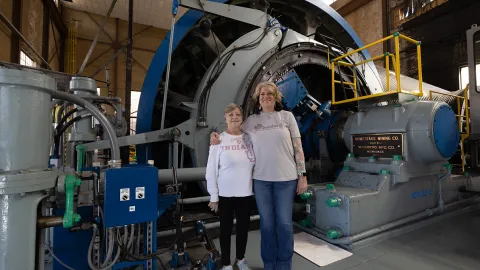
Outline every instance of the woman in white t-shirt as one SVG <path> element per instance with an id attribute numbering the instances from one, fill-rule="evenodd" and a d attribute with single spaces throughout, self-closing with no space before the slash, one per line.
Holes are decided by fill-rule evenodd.
<path id="1" fill-rule="evenodd" d="M 304 155 L 302 147 L 301 137 L 295 117 L 291 112 L 282 110 L 282 95 L 274 83 L 265 82 L 257 85 L 253 98 L 255 102 L 254 114 L 249 116 L 243 125 L 242 129 L 249 134 L 252 140 L 256 161 L 253 174 L 255 198 L 260 216 L 261 246 L 261 255 L 264 265 L 264 270 L 292 270 L 293 247 L 294 249 L 292 216 L 294 196 L 304 193 L 307 189 L 307 184 Z M 217 133 L 212 133 L 210 142 L 214 145 L 224 141 Z"/>
<path id="2" fill-rule="evenodd" d="M 220 243 L 223 269 L 233 269 L 231 262 L 230 255 L 231 235 L 233 226 L 234 212 L 236 217 L 236 261 L 237 267 L 241 270 L 250 270 L 244 257 L 247 243 L 251 204 L 253 198 L 252 183 L 252 173 L 255 162 L 255 157 L 252 144 L 249 135 L 242 132 L 241 127 L 243 120 L 243 113 L 240 107 L 235 104 L 230 104 L 225 109 L 225 118 L 227 125 L 227 129 L 219 135 L 223 141 L 219 144 L 210 146 L 207 168 L 206 172 L 207 188 L 210 195 L 211 196 L 209 206 L 214 212 L 219 211 L 220 223 Z"/>

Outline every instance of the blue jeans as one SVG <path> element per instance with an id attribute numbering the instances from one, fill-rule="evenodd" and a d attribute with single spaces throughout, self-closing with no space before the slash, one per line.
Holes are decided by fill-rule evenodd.
<path id="1" fill-rule="evenodd" d="M 264 265 L 264 270 L 288 270 L 292 269 L 292 258 L 294 249 L 292 215 L 293 209 L 293 202 L 297 186 L 297 180 L 278 182 L 273 182 L 258 180 L 254 180 L 254 192 L 258 210 L 260 215 L 261 249 L 261 255 Z"/>

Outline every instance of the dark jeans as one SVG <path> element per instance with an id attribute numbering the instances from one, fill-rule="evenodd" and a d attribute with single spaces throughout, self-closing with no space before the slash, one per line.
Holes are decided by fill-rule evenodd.
<path id="1" fill-rule="evenodd" d="M 292 269 L 292 258 L 294 250 L 293 229 L 292 215 L 294 198 L 297 186 L 297 180 L 278 182 L 263 181 L 259 180 L 254 180 L 254 193 L 260 217 L 261 245 L 261 255 L 264 265 L 264 270 L 288 270 Z"/>
<path id="2" fill-rule="evenodd" d="M 219 197 L 219 207 L 220 229 L 220 242 L 222 261 L 223 265 L 226 266 L 231 265 L 230 251 L 231 249 L 231 237 L 233 226 L 234 212 L 236 219 L 236 259 L 241 260 L 244 258 L 248 236 L 248 232 L 250 221 L 250 212 L 252 200 L 252 196 L 246 197 Z"/>

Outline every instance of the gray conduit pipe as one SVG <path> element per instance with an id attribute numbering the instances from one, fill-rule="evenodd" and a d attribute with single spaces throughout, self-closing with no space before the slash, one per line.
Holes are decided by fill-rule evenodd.
<path id="1" fill-rule="evenodd" d="M 36 88 L 35 90 L 47 93 L 54 98 L 61 99 L 75 104 L 89 111 L 101 124 L 106 131 L 110 144 L 112 151 L 113 160 L 112 161 L 113 166 L 120 166 L 121 162 L 120 150 L 117 139 L 116 134 L 114 129 L 108 120 L 96 107 L 86 100 L 74 95 L 49 89 L 43 88 Z"/>
<path id="2" fill-rule="evenodd" d="M 113 97 L 99 96 L 93 96 L 77 95 L 79 97 L 87 100 L 104 101 L 110 101 L 114 102 L 121 103 L 121 98 L 117 97 Z"/>
<path id="3" fill-rule="evenodd" d="M 188 182 L 192 182 L 205 181 L 205 179 L 206 167 L 198 167 L 196 168 L 189 168 L 177 169 L 177 177 L 178 181 L 184 183 Z M 173 184 L 172 177 L 173 179 L 173 174 L 171 169 L 163 169 L 158 171 L 158 180 L 159 184 Z"/>
<path id="4" fill-rule="evenodd" d="M 176 233 L 176 229 L 171 229 L 173 230 L 167 230 L 161 231 L 157 233 L 157 237 L 162 237 L 166 236 L 175 235 Z M 205 228 L 208 229 L 218 228 L 220 225 L 220 221 L 216 222 L 205 224 Z M 250 217 L 250 221 L 260 220 L 260 216 L 259 215 L 255 215 Z M 195 227 L 184 227 L 183 229 L 182 227 L 182 232 L 189 231 L 187 230 L 195 229 Z M 236 219 L 234 219 L 234 224 L 236 224 Z"/>
<path id="5" fill-rule="evenodd" d="M 361 240 L 381 233 L 396 227 L 428 217 L 442 212 L 441 207 L 437 207 L 432 209 L 427 209 L 426 211 L 395 221 L 366 231 L 352 236 L 344 237 L 336 239 L 331 239 L 325 236 L 325 232 L 317 229 L 311 229 L 303 227 L 297 224 L 294 225 L 301 229 L 310 233 L 328 242 L 335 244 L 346 245 L 350 245 L 356 242 Z M 443 207 L 444 210 L 466 203 L 470 203 L 479 202 L 480 197 L 475 197 L 464 200 L 458 201 L 448 204 Z M 448 214 L 454 214 L 454 212 Z"/>
<path id="6" fill-rule="evenodd" d="M 210 196 L 205 196 L 203 197 L 199 197 L 183 199 L 179 199 L 176 201 L 180 204 L 192 204 L 205 202 L 209 202 L 210 200 Z"/>

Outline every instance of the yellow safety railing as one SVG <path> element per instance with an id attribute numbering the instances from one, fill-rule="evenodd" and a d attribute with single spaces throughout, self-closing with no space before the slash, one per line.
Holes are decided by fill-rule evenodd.
<path id="1" fill-rule="evenodd" d="M 389 36 L 372 43 L 331 60 L 332 84 L 332 105 L 368 99 L 398 93 L 406 93 L 418 96 L 423 96 L 423 92 L 421 52 L 421 42 L 415 40 L 397 32 Z M 383 59 L 385 59 L 386 75 L 386 91 L 382 93 L 379 93 L 362 96 L 358 96 L 357 89 L 357 81 L 356 72 L 353 72 L 353 82 L 347 82 L 335 80 L 335 66 L 337 65 L 341 66 L 354 67 L 373 61 Z M 415 44 L 417 47 L 418 71 L 419 91 L 415 92 L 407 91 L 403 92 L 401 87 L 400 66 L 400 38 Z M 356 63 L 348 63 L 340 60 L 350 56 L 356 53 L 368 48 L 390 40 L 390 39 L 394 39 L 395 45 L 395 53 L 391 53 L 387 52 L 381 55 Z M 335 84 L 340 84 L 353 86 L 354 96 L 353 98 L 337 101 L 335 97 Z M 397 84 L 397 89 L 391 90 L 390 87 L 390 59 L 392 62 Z"/>
<path id="2" fill-rule="evenodd" d="M 460 140 L 461 164 L 452 164 L 455 166 L 462 166 L 462 172 L 464 172 L 466 163 L 465 155 L 464 142 L 470 134 L 470 121 L 469 102 L 468 89 L 469 85 L 467 83 L 466 89 L 465 87 L 463 96 L 451 94 L 452 93 L 446 93 L 434 91 L 429 91 L 429 98 L 431 101 L 434 93 L 440 95 L 450 96 L 455 98 L 457 102 L 457 113 L 456 118 L 457 116 L 458 127 L 460 134 Z M 461 101 L 462 99 L 465 106 L 465 110 L 466 111 L 462 112 L 462 105 Z M 463 130 L 462 125 L 462 120 L 465 119 L 465 130 Z"/>

